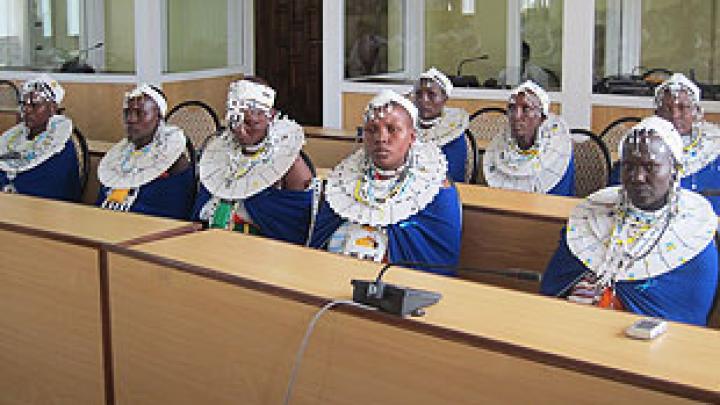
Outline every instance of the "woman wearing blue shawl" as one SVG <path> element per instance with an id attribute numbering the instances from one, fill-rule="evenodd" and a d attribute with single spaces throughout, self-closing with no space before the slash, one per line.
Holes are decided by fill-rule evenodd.
<path id="1" fill-rule="evenodd" d="M 714 237 L 718 221 L 708 201 L 698 194 L 679 188 L 679 173 L 684 143 L 671 123 L 659 117 L 649 117 L 633 128 L 621 142 L 619 154 L 622 158 L 622 186 L 605 188 L 591 195 L 574 210 L 563 233 L 559 248 L 551 260 L 543 279 L 541 290 L 543 294 L 562 297 L 574 302 L 619 309 L 691 324 L 706 325 L 718 282 L 718 260 Z"/>
<path id="2" fill-rule="evenodd" d="M 491 187 L 538 193 L 568 196 L 575 196 L 572 142 L 567 124 L 559 117 L 549 112 L 550 103 L 549 96 L 541 87 L 531 81 L 526 81 L 512 91 L 508 103 L 508 115 L 509 125 L 504 132 L 497 134 L 489 144 L 483 157 L 483 174 L 485 182 Z"/>
<path id="3" fill-rule="evenodd" d="M 703 111 L 700 103 L 701 89 L 681 73 L 676 73 L 656 88 L 654 101 L 656 109 L 655 114 L 673 123 L 683 140 L 683 154 L 680 162 L 682 166 L 680 187 L 705 195 L 710 201 L 716 214 L 720 214 L 720 129 L 715 124 L 705 121 L 703 117 Z M 620 166 L 616 164 L 612 176 L 612 184 L 620 184 Z"/>
<path id="4" fill-rule="evenodd" d="M 469 125 L 469 114 L 461 108 L 446 107 L 446 103 L 453 89 L 451 81 L 442 72 L 432 67 L 426 72 L 422 73 L 416 82 L 411 96 L 418 110 L 419 119 L 418 138 L 425 143 L 432 143 L 440 147 L 448 163 L 448 179 L 457 182 L 467 182 L 471 173 L 468 160 L 468 150 L 471 146 L 465 135 Z"/>
<path id="5" fill-rule="evenodd" d="M 258 78 L 242 80 L 231 84 L 227 102 L 227 118 L 229 129 L 211 139 L 203 152 L 199 167 L 201 187 L 193 211 L 193 219 L 202 221 L 207 227 L 231 230 L 260 235 L 297 244 L 305 244 L 309 230 L 312 194 L 308 188 L 312 179 L 311 171 L 299 154 L 304 142 L 304 131 L 296 122 L 279 115 L 274 108 L 275 91 Z"/>
<path id="6" fill-rule="evenodd" d="M 364 147 L 343 160 L 329 175 L 323 198 L 316 199 L 317 210 L 310 246 L 363 259 L 400 264 L 440 274 L 453 274 L 459 258 L 461 230 L 461 209 L 457 191 L 446 179 L 447 162 L 437 145 L 424 143 L 415 138 L 417 110 L 410 101 L 391 91 L 383 91 L 370 101 L 366 111 L 364 129 Z"/>
<path id="7" fill-rule="evenodd" d="M 156 88 L 144 83 L 125 95 L 123 114 L 127 137 L 112 147 L 99 163 L 98 176 L 101 185 L 97 202 L 104 209 L 133 212 L 178 219 L 187 219 L 192 205 L 195 187 L 194 169 L 186 155 L 186 137 L 181 129 L 165 124 L 164 118 L 167 111 L 167 103 L 163 94 Z"/>
<path id="8" fill-rule="evenodd" d="M 0 186 L 4 192 L 17 193 L 40 197 L 69 201 L 79 201 L 81 191 L 78 160 L 75 148 L 71 139 L 73 127 L 72 121 L 63 115 L 57 114 L 58 106 L 64 97 L 64 90 L 58 82 L 45 74 L 24 83 L 22 87 L 22 110 L 23 122 L 6 131 L 0 138 Z"/>

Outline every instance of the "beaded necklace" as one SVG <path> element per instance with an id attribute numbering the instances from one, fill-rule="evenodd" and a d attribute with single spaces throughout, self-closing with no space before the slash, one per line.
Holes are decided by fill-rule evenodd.
<path id="1" fill-rule="evenodd" d="M 412 177 L 409 168 L 407 164 L 396 170 L 386 171 L 380 169 L 369 163 L 364 176 L 357 179 L 353 194 L 355 201 L 363 204 L 369 207 L 376 207 L 399 195 L 412 183 Z M 390 190 L 384 195 L 377 196 L 376 192 L 383 189 Z M 382 183 L 392 179 L 392 183 L 389 187 Z"/>

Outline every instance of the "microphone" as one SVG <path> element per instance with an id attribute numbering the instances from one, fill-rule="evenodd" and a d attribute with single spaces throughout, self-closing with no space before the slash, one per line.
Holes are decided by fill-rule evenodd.
<path id="1" fill-rule="evenodd" d="M 385 264 L 374 281 L 364 280 L 352 280 L 353 292 L 353 301 L 362 304 L 376 308 L 382 311 L 401 316 L 423 316 L 425 312 L 424 308 L 438 303 L 442 296 L 440 293 L 384 283 L 382 279 L 389 268 L 395 266 L 418 267 L 428 268 L 461 270 L 483 274 L 497 275 L 530 281 L 541 281 L 541 274 L 533 271 L 521 269 L 483 269 L 461 268 L 452 265 L 402 261 Z"/>
<path id="2" fill-rule="evenodd" d="M 459 63 L 457 69 L 457 76 L 459 77 L 461 76 L 461 72 L 463 65 L 469 62 L 480 60 L 484 60 L 489 59 L 489 55 L 488 54 L 484 54 L 479 56 L 468 58 L 462 59 Z"/>

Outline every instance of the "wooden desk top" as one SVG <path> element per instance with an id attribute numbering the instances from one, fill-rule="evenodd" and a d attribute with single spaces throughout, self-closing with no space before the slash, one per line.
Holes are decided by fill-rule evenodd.
<path id="1" fill-rule="evenodd" d="M 578 198 L 530 193 L 493 188 L 482 186 L 456 183 L 464 209 L 489 210 L 499 212 L 506 212 L 510 214 L 529 216 L 566 222 L 573 208 L 582 200 Z"/>
<path id="2" fill-rule="evenodd" d="M 29 233 L 41 233 L 45 232 L 55 235 L 59 239 L 71 237 L 83 241 L 87 244 L 114 243 L 126 242 L 153 235 L 184 233 L 195 229 L 195 225 L 191 223 L 136 214 L 115 212 L 87 206 L 13 194 L 0 194 L 0 229 L 15 229 L 19 227 Z"/>
<path id="3" fill-rule="evenodd" d="M 92 154 L 103 155 L 116 143 L 114 142 L 103 141 L 95 140 L 91 140 L 89 139 L 87 140 L 89 152 Z"/>
<path id="4" fill-rule="evenodd" d="M 720 332 L 687 325 L 671 323 L 666 334 L 653 342 L 637 341 L 624 337 L 623 330 L 639 317 L 629 313 L 597 309 L 546 297 L 526 294 L 395 267 L 386 274 L 386 281 L 440 292 L 443 296 L 441 302 L 430 308 L 423 319 L 403 319 L 376 315 L 380 321 L 467 344 L 491 349 L 513 356 L 518 356 L 548 364 L 666 392 L 698 398 L 720 399 Z M 335 298 L 348 299 L 351 295 L 350 280 L 354 278 L 374 278 L 380 266 L 375 264 L 269 240 L 222 231 L 206 231 L 136 246 L 129 250 L 119 249 L 130 255 L 139 254 L 147 260 L 156 260 L 192 273 L 306 302 L 316 302 Z"/>

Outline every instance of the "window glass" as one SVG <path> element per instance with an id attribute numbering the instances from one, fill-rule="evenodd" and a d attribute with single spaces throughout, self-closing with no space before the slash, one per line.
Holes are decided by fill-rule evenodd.
<path id="1" fill-rule="evenodd" d="M 405 0 L 354 0 L 345 2 L 345 78 L 359 78 L 376 77 L 391 74 L 402 74 L 405 68 L 404 52 L 405 40 Z"/>
<path id="2" fill-rule="evenodd" d="M 126 0 L 0 0 L 0 70 L 32 70 L 79 73 L 84 72 L 112 72 L 125 73 L 134 71 L 134 2 Z"/>
<path id="3" fill-rule="evenodd" d="M 167 72 L 180 72 L 216 68 L 228 67 L 228 0 L 167 0 Z"/>
<path id="4" fill-rule="evenodd" d="M 720 83 L 720 55 L 717 42 L 719 21 L 718 10 L 718 0 L 666 0 L 638 1 L 598 0 L 596 4 L 595 91 L 602 93 L 645 95 L 652 94 L 653 86 L 667 77 L 673 72 L 681 72 L 698 82 L 703 88 L 705 98 L 720 99 L 720 93 L 714 87 Z"/>

